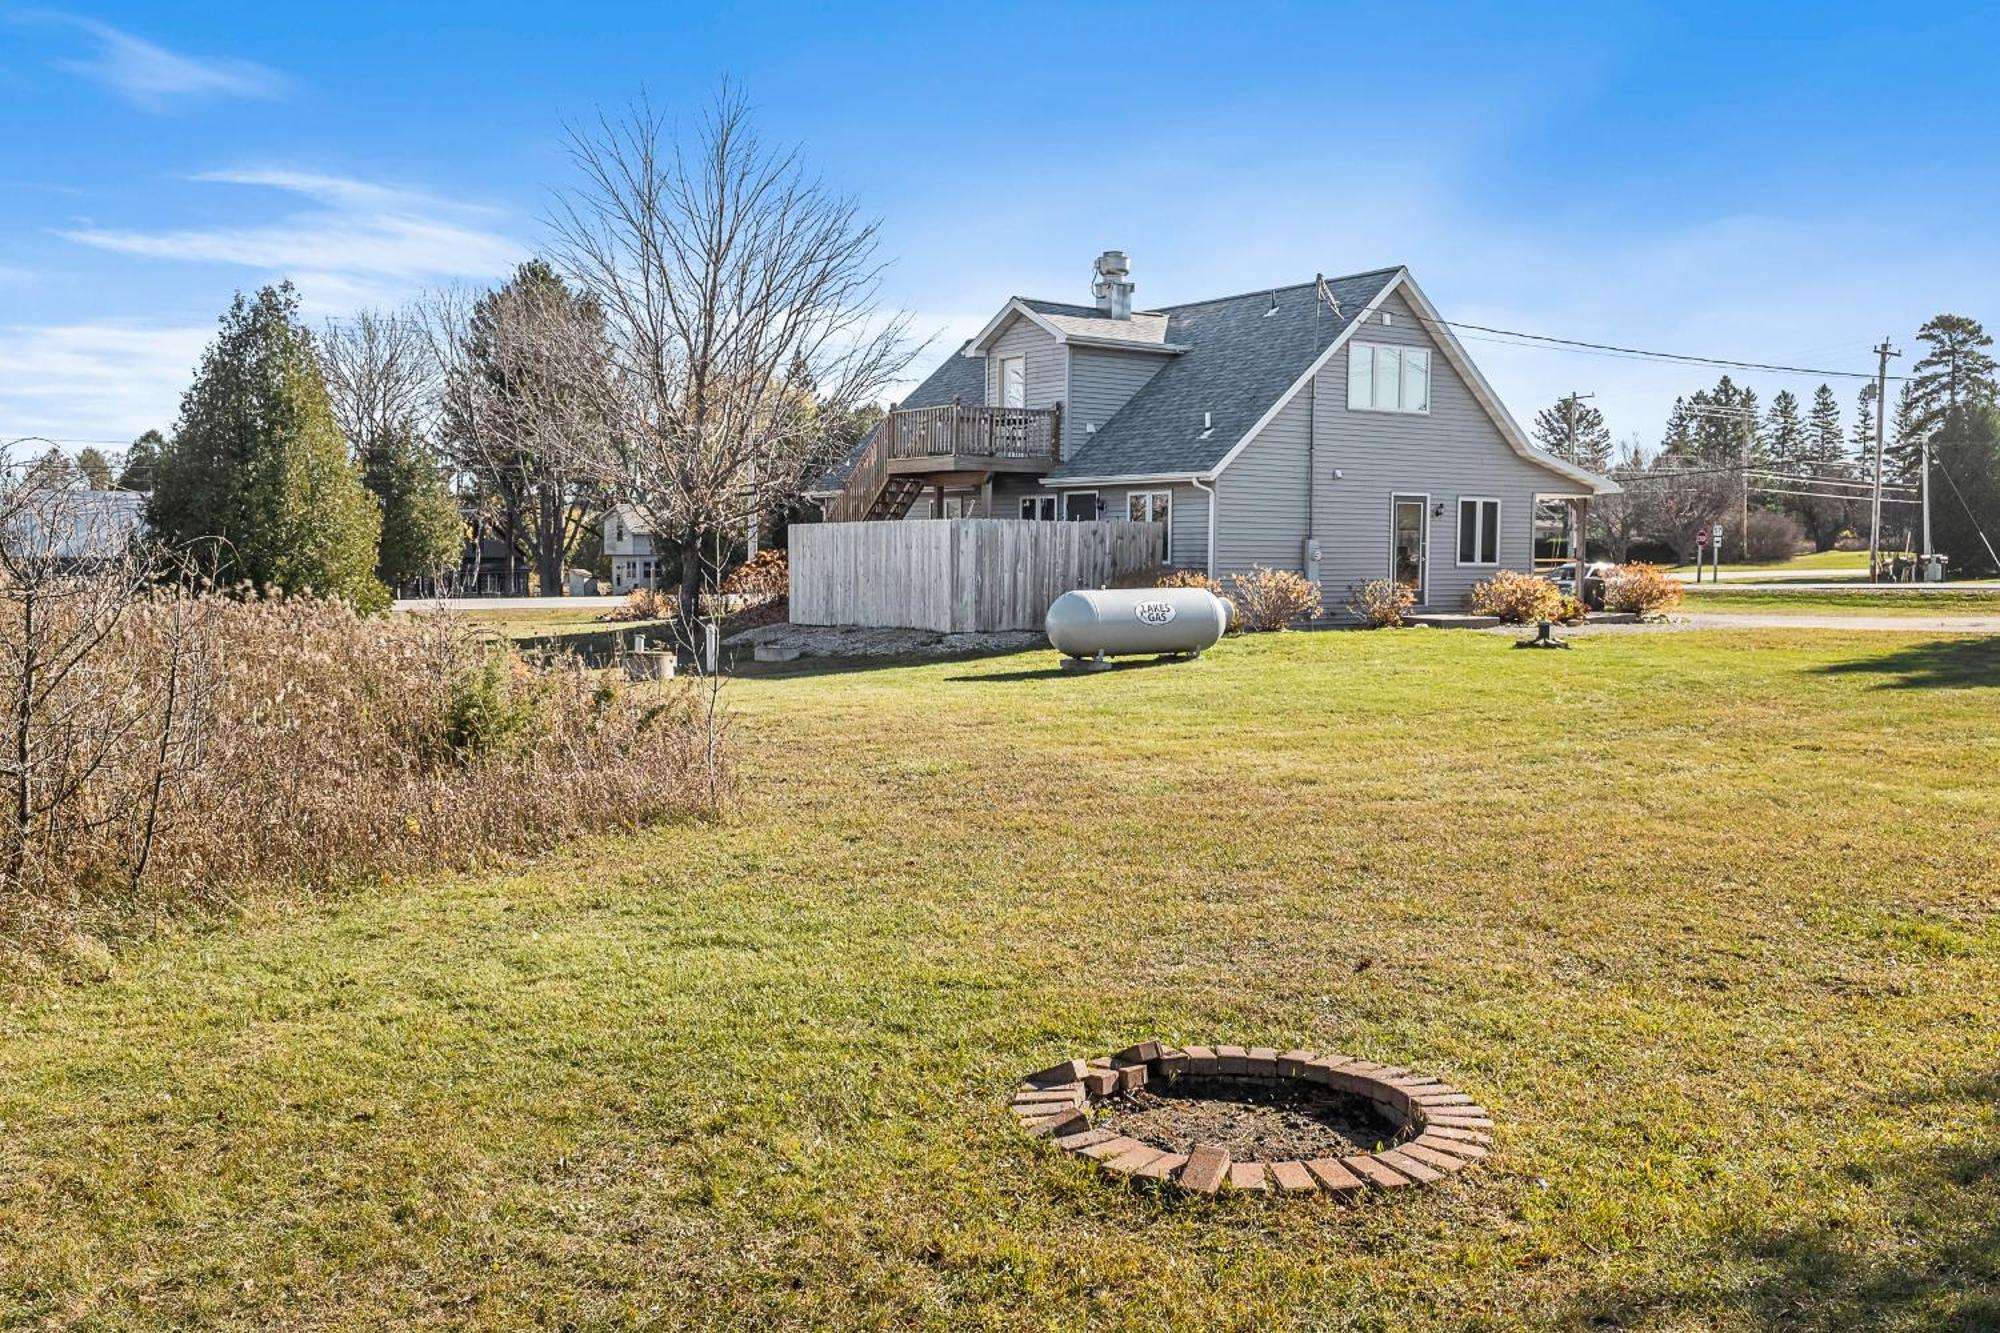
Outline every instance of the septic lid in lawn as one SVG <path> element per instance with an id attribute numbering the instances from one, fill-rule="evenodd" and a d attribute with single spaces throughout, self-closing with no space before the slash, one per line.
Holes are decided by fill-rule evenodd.
<path id="1" fill-rule="evenodd" d="M 1028 1132 L 1121 1175 L 1166 1182 L 1194 1192 L 1214 1193 L 1225 1187 L 1245 1191 L 1355 1195 L 1369 1189 L 1394 1189 L 1435 1183 L 1488 1155 L 1493 1122 L 1471 1098 L 1434 1078 L 1346 1056 L 1232 1046 L 1172 1048 L 1147 1040 L 1101 1060 L 1071 1060 L 1029 1076 L 1016 1091 L 1012 1110 Z"/>

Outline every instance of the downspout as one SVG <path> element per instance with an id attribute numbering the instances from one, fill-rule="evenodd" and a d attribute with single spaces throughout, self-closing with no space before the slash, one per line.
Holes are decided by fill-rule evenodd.
<path id="1" fill-rule="evenodd" d="M 1200 476 L 1189 477 L 1191 484 L 1208 495 L 1208 506 L 1206 576 L 1212 580 L 1215 576 L 1215 546 L 1217 495 L 1213 485 L 1205 482 Z"/>

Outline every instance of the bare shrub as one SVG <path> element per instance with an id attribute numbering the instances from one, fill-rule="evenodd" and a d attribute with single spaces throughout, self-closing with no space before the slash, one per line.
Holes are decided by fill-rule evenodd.
<path id="1" fill-rule="evenodd" d="M 678 600 L 674 595 L 664 590 L 641 587 L 630 592 L 622 605 L 612 609 L 598 619 L 605 621 L 616 622 L 663 620 L 675 617 L 678 612 Z"/>
<path id="2" fill-rule="evenodd" d="M 1371 629 L 1404 626 L 1408 614 L 1415 606 L 1415 591 L 1410 585 L 1391 579 L 1377 579 L 1349 585 L 1346 609 Z"/>
<path id="3" fill-rule="evenodd" d="M 1298 573 L 1259 565 L 1246 575 L 1238 575 L 1232 580 L 1230 596 L 1244 629 L 1255 633 L 1282 630 L 1296 623 L 1317 618 L 1323 609 L 1319 586 Z"/>
<path id="4" fill-rule="evenodd" d="M 730 571 L 720 584 L 722 595 L 747 597 L 757 601 L 765 601 L 789 596 L 789 570 L 787 553 L 783 549 L 766 548 Z"/>
<path id="5" fill-rule="evenodd" d="M 566 657 L 538 667 L 476 636 L 454 617 L 365 618 L 340 602 L 310 597 L 225 597 L 174 588 L 137 595 L 80 643 L 81 610 L 27 617 L 20 598 L 0 599 L 0 700 L 15 721 L 10 751 L 30 756 L 7 777 L 14 791 L 30 795 L 0 827 L 0 945 L 110 934 L 142 914 L 234 899 L 264 884 L 326 885 L 358 875 L 471 864 L 501 852 L 540 849 L 569 834 L 716 810 L 727 792 L 717 724 L 698 692 L 673 683 L 617 686 Z M 56 643 L 72 643 L 62 676 L 23 670 Z M 78 587 L 98 586 L 104 573 L 68 575 Z"/>
<path id="6" fill-rule="evenodd" d="M 1657 614 L 1678 605 L 1683 597 L 1683 585 L 1655 565 L 1639 562 L 1619 566 L 1608 575 L 1605 582 L 1605 605 L 1608 610 L 1625 613 Z"/>
<path id="7" fill-rule="evenodd" d="M 1779 563 L 1789 560 L 1811 546 L 1804 527 L 1796 517 L 1789 513 L 1759 509 L 1749 514 L 1747 548 L 1742 544 L 1741 535 L 1746 529 L 1733 524 L 1726 536 L 1724 550 L 1731 553 L 1744 551 L 1750 561 L 1760 563 Z"/>
<path id="8" fill-rule="evenodd" d="M 1163 588 L 1200 588 L 1220 597 L 1226 597 L 1222 584 L 1201 571 L 1182 568 L 1172 568 L 1161 571 L 1153 581 L 1151 586 Z"/>
<path id="9" fill-rule="evenodd" d="M 1468 604 L 1475 614 L 1495 616 L 1505 623 L 1533 623 L 1545 620 L 1561 620 L 1563 595 L 1558 587 L 1548 579 L 1511 570 L 1500 570 L 1491 578 L 1474 585 L 1468 597 Z"/>

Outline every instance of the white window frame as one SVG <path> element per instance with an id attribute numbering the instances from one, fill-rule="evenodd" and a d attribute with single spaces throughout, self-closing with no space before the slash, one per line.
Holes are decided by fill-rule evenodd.
<path id="1" fill-rule="evenodd" d="M 1157 521 L 1163 525 L 1161 559 L 1168 560 L 1171 551 L 1172 491 L 1163 489 L 1129 491 L 1126 496 L 1127 516 L 1128 521 Z M 1132 500 L 1146 498 L 1148 513 L 1158 513 L 1158 518 L 1135 520 L 1130 519 Z"/>
<path id="2" fill-rule="evenodd" d="M 1056 521 L 1060 512 L 1059 498 L 1054 493 L 1036 493 L 1020 497 L 1021 517 L 1028 521 Z M 1048 509 L 1046 518 L 1039 512 L 1044 508 Z"/>
<path id="3" fill-rule="evenodd" d="M 1433 394 L 1433 375 L 1435 356 L 1432 349 L 1391 344 L 1355 341 L 1349 344 L 1348 373 L 1348 410 L 1378 412 L 1400 415 L 1428 415 Z M 1385 406 L 1375 401 L 1375 371 L 1377 360 L 1386 353 L 1392 355 L 1396 363 L 1395 380 L 1398 402 Z M 1418 354 L 1424 358 L 1423 403 L 1421 407 L 1402 406 L 1403 390 L 1406 382 L 1405 357 Z M 1365 399 L 1357 392 L 1364 384 L 1367 390 Z M 1357 373 L 1365 363 L 1366 374 Z"/>
<path id="4" fill-rule="evenodd" d="M 1027 393 L 1027 372 L 1025 355 L 1017 354 L 997 358 L 996 407 L 1025 409 Z M 1019 381 L 1022 400 L 1016 404 L 1007 402 L 1008 376 L 1008 366 L 1017 363 L 1020 367 Z"/>
<path id="5" fill-rule="evenodd" d="M 1461 568 L 1497 568 L 1501 563 L 1500 534 L 1504 531 L 1503 504 L 1500 498 L 1488 496 L 1458 496 L 1454 540 L 1455 564 Z M 1469 504 L 1475 506 L 1472 550 L 1475 558 L 1468 560 L 1463 558 L 1465 530 L 1465 507 Z M 1485 522 L 1486 505 L 1491 505 L 1492 520 L 1491 531 L 1493 560 L 1478 559 L 1488 532 Z"/>
<path id="6" fill-rule="evenodd" d="M 1058 518 L 1062 521 L 1095 521 L 1102 506 L 1100 492 L 1094 490 L 1079 490 L 1064 492 Z M 1092 513 L 1088 519 L 1075 520 L 1069 518 L 1069 501 L 1073 498 L 1087 496 L 1092 498 Z"/>

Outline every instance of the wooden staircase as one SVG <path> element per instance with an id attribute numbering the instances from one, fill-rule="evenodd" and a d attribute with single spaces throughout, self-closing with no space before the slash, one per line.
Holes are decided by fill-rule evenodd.
<path id="1" fill-rule="evenodd" d="M 926 487 L 924 478 L 911 474 L 889 474 L 865 515 L 867 520 L 894 520 L 903 518 Z"/>

